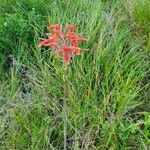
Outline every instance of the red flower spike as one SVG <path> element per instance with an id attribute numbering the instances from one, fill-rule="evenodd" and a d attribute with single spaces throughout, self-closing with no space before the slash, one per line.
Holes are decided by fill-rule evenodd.
<path id="1" fill-rule="evenodd" d="M 62 56 L 66 65 L 68 65 L 70 61 L 70 58 L 76 55 L 80 55 L 80 50 L 82 49 L 78 47 L 79 42 L 83 42 L 87 41 L 87 39 L 78 37 L 75 32 L 74 33 L 75 27 L 73 25 L 69 24 L 66 26 L 67 30 L 71 30 L 65 34 L 62 29 L 62 26 L 58 24 L 54 24 L 56 25 L 49 26 L 48 29 L 49 31 L 50 29 L 51 33 L 47 33 L 48 39 L 42 39 L 42 42 L 38 45 L 39 47 L 48 46 L 53 48 L 56 49 L 56 53 Z"/>
<path id="2" fill-rule="evenodd" d="M 69 24 L 66 26 L 67 30 L 73 30 L 74 32 L 75 28 L 73 25 Z"/>

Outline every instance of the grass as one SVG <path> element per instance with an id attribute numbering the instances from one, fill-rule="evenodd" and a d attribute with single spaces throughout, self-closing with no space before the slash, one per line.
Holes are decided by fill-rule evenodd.
<path id="1" fill-rule="evenodd" d="M 60 23 L 64 26 L 69 23 L 75 25 L 82 36 L 86 37 L 89 41 L 81 46 L 87 50 L 78 57 L 73 59 L 68 69 L 67 84 L 67 115 L 68 119 L 67 130 L 67 149 L 108 150 L 148 150 L 150 147 L 150 112 L 149 71 L 150 61 L 149 57 L 150 39 L 149 20 L 150 8 L 148 0 L 139 1 L 119 0 L 115 0 L 109 1 L 105 0 L 65 0 L 61 1 L 43 0 L 19 0 L 4 0 L 0 5 L 0 149 L 6 149 L 19 150 L 30 149 L 37 150 L 54 149 L 59 150 L 63 149 L 63 118 L 62 114 L 63 104 L 63 67 L 61 59 L 53 55 L 50 49 L 41 49 L 37 47 L 40 37 L 44 37 L 46 30 L 46 26 L 51 24 Z"/>

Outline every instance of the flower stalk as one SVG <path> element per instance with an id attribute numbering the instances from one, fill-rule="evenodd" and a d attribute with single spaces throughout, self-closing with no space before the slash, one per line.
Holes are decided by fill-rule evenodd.
<path id="1" fill-rule="evenodd" d="M 67 148 L 67 66 L 64 62 L 64 66 L 63 79 L 63 85 L 64 91 L 63 106 L 63 114 L 64 128 L 64 150 L 68 149 Z"/>
<path id="2" fill-rule="evenodd" d="M 69 64 L 72 57 L 80 55 L 80 51 L 83 50 L 79 47 L 79 43 L 88 41 L 87 40 L 87 39 L 79 37 L 75 32 L 75 27 L 69 23 L 66 27 L 67 32 L 63 32 L 62 27 L 61 25 L 57 24 L 56 25 L 52 25 L 48 27 L 48 30 L 51 32 L 46 34 L 48 38 L 44 39 L 42 37 L 41 41 L 38 46 L 40 47 L 44 47 L 47 46 L 52 48 L 55 50 L 56 54 L 58 54 L 63 57 L 64 70 L 63 73 L 63 90 L 64 94 L 63 101 L 63 113 L 64 131 L 64 150 L 68 149 L 67 148 L 67 110 L 67 91 L 68 93 L 67 86 L 67 69 Z"/>

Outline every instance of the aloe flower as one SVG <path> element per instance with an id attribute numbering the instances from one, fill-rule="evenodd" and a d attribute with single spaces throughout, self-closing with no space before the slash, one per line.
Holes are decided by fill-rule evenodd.
<path id="1" fill-rule="evenodd" d="M 75 27 L 69 23 L 66 27 L 67 32 L 63 32 L 62 27 L 61 25 L 57 24 L 49 26 L 48 27 L 48 31 L 49 29 L 50 33 L 47 33 L 47 39 L 40 39 L 42 40 L 39 44 L 38 46 L 41 47 L 47 46 L 53 48 L 57 54 L 63 57 L 64 63 L 63 82 L 64 91 L 63 104 L 63 112 L 64 130 L 64 150 L 67 150 L 67 66 L 70 62 L 71 58 L 77 55 L 80 55 L 81 48 L 79 47 L 79 43 L 87 41 L 87 39 L 79 37 L 78 36 L 75 32 Z"/>
<path id="2" fill-rule="evenodd" d="M 87 39 L 78 37 L 75 32 L 75 27 L 69 23 L 66 27 L 67 32 L 65 33 L 63 32 L 62 27 L 61 25 L 57 24 L 54 25 L 48 26 L 48 31 L 49 29 L 50 33 L 47 33 L 48 38 L 46 39 L 42 39 L 42 40 L 38 46 L 41 47 L 47 46 L 52 48 L 55 49 L 56 53 L 62 56 L 65 64 L 68 65 L 70 62 L 71 57 L 74 57 L 76 55 L 80 55 L 80 52 L 81 48 L 79 48 L 79 42 L 83 42 L 87 41 Z"/>

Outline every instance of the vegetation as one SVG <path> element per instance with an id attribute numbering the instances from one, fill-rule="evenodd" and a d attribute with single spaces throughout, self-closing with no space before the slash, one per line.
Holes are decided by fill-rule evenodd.
<path id="1" fill-rule="evenodd" d="M 81 55 L 72 59 L 67 69 L 68 73 L 67 78 L 67 149 L 96 150 L 146 150 L 150 149 L 150 74 L 150 0 L 63 0 L 1 0 L 0 5 L 0 149 L 5 150 L 24 150 L 28 149 L 37 150 L 46 150 L 50 149 L 62 150 L 64 146 L 64 138 L 63 107 L 63 64 L 62 59 L 54 55 L 51 48 L 39 48 L 38 45 L 41 37 L 45 38 L 48 25 L 61 24 L 64 26 L 67 24 L 73 24 L 82 37 L 86 37 L 89 41 L 81 44 L 85 51 Z"/>

